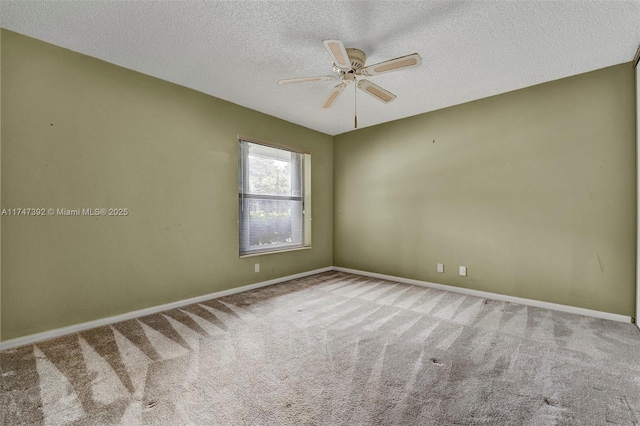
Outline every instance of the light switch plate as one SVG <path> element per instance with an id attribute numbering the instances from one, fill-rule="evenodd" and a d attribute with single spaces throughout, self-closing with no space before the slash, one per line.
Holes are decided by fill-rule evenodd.
<path id="1" fill-rule="evenodd" d="M 467 276 L 467 270 L 466 266 L 459 266 L 459 275 L 462 276 Z"/>
<path id="2" fill-rule="evenodd" d="M 442 273 L 444 273 L 444 267 L 443 263 L 437 263 L 437 272 Z"/>

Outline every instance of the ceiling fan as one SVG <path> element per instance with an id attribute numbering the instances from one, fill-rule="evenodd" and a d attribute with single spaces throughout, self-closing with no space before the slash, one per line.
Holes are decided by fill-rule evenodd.
<path id="1" fill-rule="evenodd" d="M 333 61 L 333 70 L 335 74 L 320 76 L 295 78 L 279 80 L 279 84 L 286 84 L 318 81 L 341 80 L 332 90 L 323 103 L 321 108 L 330 108 L 350 83 L 354 83 L 354 86 L 384 103 L 388 103 L 396 99 L 396 95 L 364 78 L 358 81 L 358 77 L 369 77 L 384 73 L 420 66 L 422 60 L 418 53 L 411 54 L 371 65 L 365 66 L 366 55 L 362 50 L 354 48 L 345 48 L 341 41 L 332 39 L 322 41 Z M 355 123 L 357 128 L 357 115 Z"/>

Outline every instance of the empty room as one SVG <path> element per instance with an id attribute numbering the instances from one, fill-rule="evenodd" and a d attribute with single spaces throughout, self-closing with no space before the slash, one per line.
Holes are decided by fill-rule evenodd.
<path id="1" fill-rule="evenodd" d="M 640 425 L 640 293 L 638 285 L 638 125 L 640 114 L 640 0 L 461 1 L 0 1 L 0 425 Z"/>

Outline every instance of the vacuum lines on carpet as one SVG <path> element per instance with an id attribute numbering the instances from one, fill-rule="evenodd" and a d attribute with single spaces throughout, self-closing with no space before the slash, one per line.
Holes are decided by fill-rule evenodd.
<path id="1" fill-rule="evenodd" d="M 640 423 L 640 332 L 632 325 L 498 301 L 333 271 L 216 299 L 43 342 L 0 352 L 1 396 L 0 424 L 59 425 L 149 424 L 156 425 L 477 425 L 591 425 Z"/>

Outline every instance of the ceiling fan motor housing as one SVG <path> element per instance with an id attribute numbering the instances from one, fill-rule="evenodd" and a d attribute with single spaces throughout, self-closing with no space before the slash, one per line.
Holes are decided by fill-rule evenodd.
<path id="1" fill-rule="evenodd" d="M 350 61 L 352 69 L 355 71 L 357 71 L 363 68 L 366 61 L 366 54 L 362 50 L 354 48 L 345 48 Z"/>

